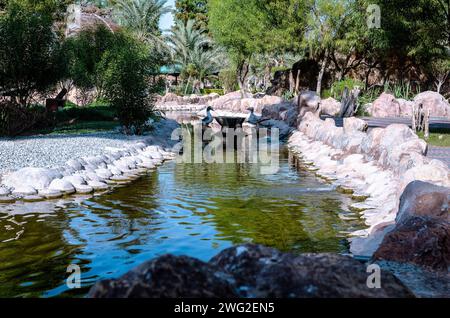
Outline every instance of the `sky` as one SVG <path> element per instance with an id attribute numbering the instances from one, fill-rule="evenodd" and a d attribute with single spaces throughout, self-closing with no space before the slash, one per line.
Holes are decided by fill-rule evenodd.
<path id="1" fill-rule="evenodd" d="M 172 14 L 170 13 L 161 17 L 160 24 L 160 28 L 163 30 L 170 29 L 174 22 L 174 19 Z M 175 0 L 168 0 L 167 2 L 167 6 L 172 8 L 173 10 L 175 7 Z"/>

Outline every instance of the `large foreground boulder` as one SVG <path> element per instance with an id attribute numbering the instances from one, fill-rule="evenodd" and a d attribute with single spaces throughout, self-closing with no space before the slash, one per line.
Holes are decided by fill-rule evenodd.
<path id="1" fill-rule="evenodd" d="M 396 218 L 396 222 L 399 224 L 407 220 L 408 218 L 418 216 L 425 216 L 437 218 L 450 222 L 449 206 L 450 194 L 450 188 L 437 186 L 432 184 L 420 181 L 413 181 L 405 189 L 400 199 L 399 211 Z"/>
<path id="2" fill-rule="evenodd" d="M 405 262 L 436 270 L 447 271 L 450 267 L 450 219 L 448 207 L 450 196 L 450 189 L 419 181 L 413 181 L 405 189 L 400 199 L 399 211 L 396 218 L 396 225 L 393 230 L 387 233 L 378 249 L 374 255 L 374 260 L 383 260 L 399 262 Z"/>
<path id="3" fill-rule="evenodd" d="M 248 244 L 224 250 L 207 263 L 184 256 L 179 257 L 168 255 L 155 259 L 140 266 L 116 280 L 99 281 L 89 292 L 89 297 L 105 298 L 138 297 L 256 297 L 264 298 L 273 297 L 305 298 L 316 297 L 413 297 L 412 293 L 393 276 L 387 272 L 382 272 L 382 286 L 378 289 L 369 288 L 367 284 L 369 274 L 365 265 L 349 257 L 330 254 L 305 254 L 300 256 L 282 253 L 274 249 L 252 244 Z"/>
<path id="4" fill-rule="evenodd" d="M 414 102 L 416 107 L 422 106 L 424 110 L 429 110 L 431 116 L 442 117 L 446 117 L 450 118 L 450 104 L 443 96 L 436 92 L 431 91 L 427 91 L 417 95 L 414 99 Z"/>
<path id="5" fill-rule="evenodd" d="M 387 234 L 384 238 L 380 246 L 374 255 L 374 260 L 381 260 L 410 263 L 434 270 L 444 271 L 448 272 L 450 267 L 450 223 L 444 220 L 428 217 L 411 217 L 396 226 L 394 230 Z"/>
<path id="6" fill-rule="evenodd" d="M 99 282 L 90 290 L 89 297 L 100 298 L 177 298 L 181 297 L 196 298 L 218 298 L 235 297 L 236 294 L 233 287 L 229 282 L 232 278 L 221 272 L 222 276 L 216 275 L 217 269 L 213 266 L 196 259 L 184 256 L 178 256 L 166 255 L 145 263 L 126 274 L 117 280 L 107 280 Z"/>

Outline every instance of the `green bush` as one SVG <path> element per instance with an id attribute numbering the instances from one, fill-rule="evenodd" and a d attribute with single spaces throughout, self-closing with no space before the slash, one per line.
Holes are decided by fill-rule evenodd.
<path id="1" fill-rule="evenodd" d="M 103 89 L 103 78 L 98 70 L 99 65 L 105 52 L 114 45 L 114 34 L 103 26 L 98 26 L 100 27 L 87 29 L 80 32 L 77 36 L 67 39 L 64 44 L 64 51 L 67 57 L 68 65 L 68 72 L 67 76 L 79 90 L 88 92 L 96 88 L 101 97 Z"/>
<path id="2" fill-rule="evenodd" d="M 32 96 L 38 93 L 42 94 L 50 90 L 64 75 L 66 71 L 65 62 L 59 41 L 53 29 L 53 18 L 51 12 L 39 11 L 25 1 L 8 1 L 5 13 L 0 14 L 0 91 L 7 91 L 21 106 L 27 106 Z"/>
<path id="3" fill-rule="evenodd" d="M 201 93 L 206 95 L 214 93 L 221 95 L 221 96 L 224 95 L 224 90 L 222 89 L 203 89 L 202 88 Z"/>
<path id="4" fill-rule="evenodd" d="M 219 79 L 222 84 L 223 89 L 225 94 L 234 91 L 238 91 L 239 87 L 237 80 L 237 76 L 236 69 L 234 68 L 228 68 L 220 71 L 219 75 Z"/>
<path id="5" fill-rule="evenodd" d="M 0 136 L 16 136 L 26 131 L 34 129 L 39 129 L 51 126 L 52 124 L 52 120 L 46 116 L 45 107 L 39 106 L 24 106 L 11 101 L 0 100 Z"/>
<path id="6" fill-rule="evenodd" d="M 384 87 L 384 92 L 390 93 L 394 95 L 397 98 L 401 98 L 406 100 L 410 100 L 414 99 L 415 96 L 420 93 L 420 85 L 415 88 L 414 88 L 408 83 L 402 83 L 392 84 L 386 83 Z"/>
<path id="7" fill-rule="evenodd" d="M 332 97 L 338 100 L 340 100 L 342 96 L 345 89 L 346 87 L 350 90 L 352 90 L 356 87 L 360 87 L 361 89 L 365 86 L 364 85 L 363 83 L 357 80 L 350 78 L 346 78 L 346 79 L 339 81 L 334 82 L 329 90 L 325 90 L 321 96 L 325 98 Z"/>
<path id="8" fill-rule="evenodd" d="M 151 118 L 156 118 L 159 114 L 154 110 L 154 106 L 149 79 L 151 75 L 151 71 L 154 66 L 147 46 L 139 42 L 129 35 L 122 33 L 116 33 L 113 47 L 108 50 L 103 56 L 98 68 L 104 81 L 104 95 L 112 107 L 116 110 L 120 123 L 126 128 L 126 132 L 140 134 L 144 131 L 146 122 Z"/>
<path id="9" fill-rule="evenodd" d="M 87 107 L 80 107 L 74 106 L 67 107 L 57 112 L 57 122 L 64 122 L 69 121 L 75 119 L 78 121 L 112 121 L 115 119 L 116 115 L 115 109 L 107 105 L 98 105 L 94 104 Z"/>

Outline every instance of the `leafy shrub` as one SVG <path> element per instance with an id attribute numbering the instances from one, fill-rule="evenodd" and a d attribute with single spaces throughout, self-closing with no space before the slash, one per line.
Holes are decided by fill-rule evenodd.
<path id="1" fill-rule="evenodd" d="M 120 122 L 126 129 L 126 133 L 132 133 L 141 134 L 144 130 L 146 122 L 151 118 L 157 118 L 158 114 L 154 109 L 154 104 L 149 81 L 153 64 L 147 46 L 139 42 L 129 35 L 122 33 L 116 33 L 114 46 L 104 54 L 98 68 L 103 76 L 104 86 L 104 95 L 111 105 L 116 111 Z"/>
<path id="2" fill-rule="evenodd" d="M 8 1 L 5 13 L 0 14 L 0 91 L 5 91 L 21 105 L 26 106 L 30 103 L 31 97 L 37 93 L 44 93 L 52 88 L 65 73 L 65 62 L 58 39 L 52 28 L 53 20 L 51 12 L 39 11 L 25 1 Z"/>
<path id="3" fill-rule="evenodd" d="M 68 72 L 67 76 L 77 88 L 81 95 L 77 98 L 77 102 L 84 106 L 92 101 L 88 96 L 96 88 L 99 96 L 93 96 L 98 97 L 102 95 L 103 85 L 103 79 L 100 72 L 97 69 L 105 52 L 114 45 L 114 34 L 104 26 L 100 26 L 96 28 L 91 28 L 81 31 L 77 36 L 67 39 L 64 44 L 64 51 L 67 57 L 68 65 Z"/>
<path id="4" fill-rule="evenodd" d="M 111 107 L 107 105 L 95 105 L 95 104 L 88 107 L 80 107 L 74 106 L 67 107 L 57 112 L 57 118 L 58 122 L 62 122 L 69 121 L 75 119 L 79 121 L 113 121 L 116 116 L 115 110 Z"/>
<path id="5" fill-rule="evenodd" d="M 219 79 L 222 84 L 225 93 L 227 93 L 238 90 L 239 86 L 237 80 L 237 76 L 236 69 L 232 68 L 228 68 L 220 71 L 219 75 Z"/>
<path id="6" fill-rule="evenodd" d="M 202 89 L 201 93 L 206 95 L 214 93 L 221 95 L 224 95 L 224 90 L 222 89 L 213 89 L 207 88 L 209 89 Z"/>
<path id="7" fill-rule="evenodd" d="M 294 94 L 294 93 L 288 90 L 285 90 L 282 95 L 283 99 L 288 101 L 293 99 L 295 95 Z"/>
<path id="8" fill-rule="evenodd" d="M 324 91 L 323 97 L 332 97 L 338 100 L 340 100 L 342 96 L 345 89 L 346 87 L 350 90 L 352 90 L 356 87 L 364 88 L 364 84 L 361 82 L 357 80 L 350 78 L 346 78 L 346 79 L 339 81 L 334 82 L 331 87 L 329 91 Z M 329 95 L 327 96 L 324 95 Z"/>
<path id="9" fill-rule="evenodd" d="M 4 100 L 0 102 L 0 136 L 16 136 L 28 130 L 42 128 L 50 126 L 52 124 L 52 120 L 46 116 L 45 108 L 41 106 L 33 106 L 29 107 L 21 105 L 11 101 Z"/>
<path id="10" fill-rule="evenodd" d="M 415 88 L 414 88 L 408 83 L 392 84 L 386 83 L 385 87 L 384 88 L 384 92 L 392 93 L 396 98 L 401 98 L 406 100 L 410 100 L 414 99 L 415 96 L 420 93 L 420 85 Z"/>

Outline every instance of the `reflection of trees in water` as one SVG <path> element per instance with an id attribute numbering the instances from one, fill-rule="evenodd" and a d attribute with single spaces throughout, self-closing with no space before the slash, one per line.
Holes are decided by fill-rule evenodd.
<path id="1" fill-rule="evenodd" d="M 175 168 L 175 180 L 177 188 L 186 189 L 196 196 L 197 201 L 205 200 L 211 208 L 207 208 L 207 214 L 197 214 L 214 222 L 220 238 L 229 240 L 236 244 L 249 241 L 274 247 L 286 251 L 312 252 L 329 251 L 341 252 L 346 251 L 345 241 L 343 232 L 347 232 L 350 227 L 358 228 L 363 223 L 358 219 L 354 221 L 343 220 L 338 216 L 342 211 L 342 198 L 340 194 L 333 192 L 307 192 L 306 188 L 328 187 L 316 179 L 311 173 L 303 171 L 297 172 L 289 168 L 290 164 L 286 162 L 280 175 L 276 176 L 263 176 L 253 172 L 255 168 L 248 164 L 178 164 Z M 292 179 L 287 180 L 289 172 L 295 174 Z M 282 157 L 287 159 L 287 153 L 283 152 Z"/>
<path id="2" fill-rule="evenodd" d="M 130 234 L 144 232 L 146 238 L 150 238 L 152 230 L 151 223 L 157 220 L 152 213 L 158 206 L 157 198 L 160 190 L 158 186 L 158 173 L 154 172 L 147 177 L 135 182 L 132 187 L 117 188 L 113 193 L 98 197 L 88 198 L 80 205 L 70 204 L 59 211 L 47 211 L 53 214 L 45 216 L 35 213 L 29 213 L 17 215 L 0 215 L 0 284 L 0 297 L 17 296 L 26 296 L 37 297 L 42 296 L 45 291 L 50 291 L 56 288 L 61 291 L 65 290 L 66 269 L 69 264 L 77 264 L 81 267 L 83 282 L 85 277 L 93 279 L 99 273 L 91 273 L 93 257 L 98 255 L 97 250 L 105 249 L 106 254 L 111 248 L 118 249 L 125 249 L 130 245 L 145 245 L 137 235 L 135 239 L 128 240 Z M 81 289 L 67 292 L 67 295 L 81 295 L 87 291 L 88 285 Z M 55 209 L 55 205 L 50 202 L 40 202 L 40 206 L 34 205 L 37 211 L 45 204 L 50 209 Z M 4 241 L 10 239 L 16 231 L 23 231 L 18 240 Z M 97 241 L 101 237 L 105 242 Z M 2 231 L 5 227 L 11 230 Z M 92 240 L 89 236 L 96 236 Z M 99 232 L 104 233 L 102 238 Z"/>
<path id="3" fill-rule="evenodd" d="M 21 296 L 41 296 L 43 290 L 49 290 L 61 285 L 64 281 L 68 264 L 72 263 L 80 251 L 80 246 L 69 244 L 65 240 L 63 232 L 69 225 L 69 216 L 62 212 L 56 213 L 51 217 L 40 218 L 38 214 L 32 215 L 14 215 L 14 222 L 21 225 L 14 225 L 24 230 L 19 239 L 0 243 L 0 297 Z M 10 217 L 0 217 L 0 228 L 11 226 Z M 0 231 L 0 241 L 5 236 Z M 28 285 L 27 282 L 34 282 Z"/>
<path id="4" fill-rule="evenodd" d="M 339 219 L 338 213 L 340 201 L 334 198 L 325 198 L 313 195 L 306 195 L 295 201 L 289 200 L 265 198 L 260 197 L 247 200 L 232 198 L 225 199 L 217 198 L 213 199 L 217 209 L 208 211 L 213 217 L 217 230 L 221 233 L 220 237 L 231 241 L 235 244 L 251 241 L 255 243 L 267 245 L 285 251 L 312 252 L 328 251 L 343 252 L 345 249 L 339 237 L 339 231 L 344 230 L 346 226 L 345 222 Z"/>

